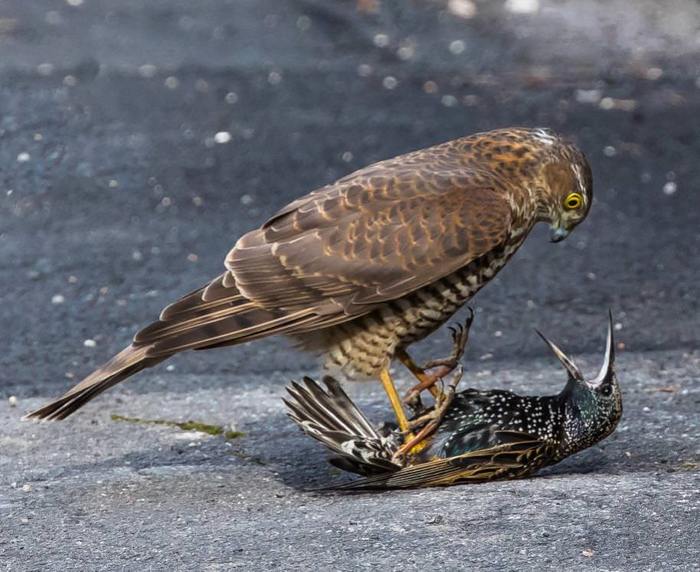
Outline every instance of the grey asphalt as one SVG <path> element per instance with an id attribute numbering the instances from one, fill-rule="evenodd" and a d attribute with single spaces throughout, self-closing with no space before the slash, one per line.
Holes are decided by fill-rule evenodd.
<path id="1" fill-rule="evenodd" d="M 7 0 L 0 5 L 0 321 L 4 349 L 0 359 L 0 568 L 10 570 L 226 569 L 276 566 L 285 569 L 427 568 L 468 569 L 698 570 L 700 343 L 698 308 L 700 73 L 700 8 L 690 0 L 659 2 L 548 1 L 380 3 L 378 13 L 358 12 L 355 2 L 249 0 L 233 2 L 74 0 Z M 522 392 L 555 391 L 565 380 L 531 329 L 540 328 L 576 356 L 590 373 L 599 365 L 607 308 L 614 310 L 626 412 L 619 430 L 602 444 L 532 480 L 435 490 L 344 497 L 306 491 L 342 477 L 328 468 L 319 446 L 302 436 L 284 416 L 280 400 L 287 380 L 317 371 L 313 357 L 297 353 L 283 340 L 269 340 L 225 350 L 183 355 L 112 390 L 63 424 L 21 423 L 20 414 L 60 392 L 128 342 L 134 330 L 156 316 L 162 306 L 220 272 L 224 256 L 237 237 L 296 196 L 376 160 L 472 132 L 514 124 L 549 126 L 576 139 L 593 165 L 596 199 L 588 220 L 563 244 L 548 244 L 545 229 L 537 229 L 509 265 L 473 302 L 478 314 L 465 361 L 465 385 L 511 388 Z M 237 439 L 111 419 L 111 415 L 232 426 L 245 434 Z M 364 384 L 350 388 L 378 421 L 386 408 L 378 387 Z M 416 350 L 429 357 L 445 351 L 448 336 L 441 331 Z"/>

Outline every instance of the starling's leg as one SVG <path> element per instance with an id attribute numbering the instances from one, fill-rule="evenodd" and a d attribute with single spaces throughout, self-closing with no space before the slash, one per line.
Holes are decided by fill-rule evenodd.
<path id="1" fill-rule="evenodd" d="M 400 430 L 409 438 L 410 433 L 408 420 L 404 411 L 403 406 L 392 379 L 387 368 L 381 370 L 380 375 L 380 380 L 389 399 L 397 420 Z"/>
<path id="2" fill-rule="evenodd" d="M 410 389 L 404 398 L 404 403 L 413 404 L 423 391 L 428 389 L 437 400 L 442 392 L 434 385 L 456 368 L 460 361 L 465 349 L 468 340 L 469 332 L 474 316 L 473 310 L 469 308 L 469 314 L 464 325 L 459 324 L 455 327 L 450 327 L 454 345 L 450 356 L 442 359 L 432 360 L 421 366 L 417 365 L 404 349 L 397 352 L 397 357 L 414 375 L 420 382 Z"/>
<path id="3" fill-rule="evenodd" d="M 446 412 L 454 399 L 456 388 L 462 376 L 463 369 L 459 364 L 453 371 L 453 378 L 442 393 L 434 408 L 429 412 L 419 417 L 413 419 L 409 421 L 409 428 L 413 430 L 420 428 L 417 434 L 412 439 L 407 437 L 404 443 L 397 451 L 394 455 L 394 459 L 398 460 L 409 454 L 414 454 L 420 451 L 425 445 L 426 438 L 433 434 L 439 426 Z"/>

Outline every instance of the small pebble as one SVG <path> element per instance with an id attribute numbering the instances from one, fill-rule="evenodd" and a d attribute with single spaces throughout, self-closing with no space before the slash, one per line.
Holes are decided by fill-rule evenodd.
<path id="1" fill-rule="evenodd" d="M 662 69 L 657 67 L 652 67 L 647 69 L 645 75 L 647 80 L 655 81 L 661 78 L 664 73 Z"/>
<path id="2" fill-rule="evenodd" d="M 357 72 L 360 77 L 368 77 L 372 74 L 373 68 L 368 64 L 360 64 L 357 68 Z"/>
<path id="3" fill-rule="evenodd" d="M 448 11 L 455 16 L 465 19 L 471 19 L 477 14 L 477 5 L 471 0 L 449 0 L 447 6 Z"/>
<path id="4" fill-rule="evenodd" d="M 378 47 L 386 47 L 389 43 L 389 39 L 388 35 L 381 33 L 380 34 L 376 34 L 373 39 L 374 44 Z"/>
<path id="5" fill-rule="evenodd" d="M 52 74 L 54 70 L 54 68 L 53 64 L 49 63 L 42 63 L 37 66 L 37 73 L 42 76 L 48 76 Z"/>
<path id="6" fill-rule="evenodd" d="M 30 484 L 24 484 L 21 488 L 22 491 L 25 492 L 31 492 L 32 490 L 32 485 Z"/>
<path id="7" fill-rule="evenodd" d="M 392 90 L 396 88 L 398 84 L 398 80 L 393 76 L 386 76 L 383 80 L 382 84 L 385 89 Z"/>
<path id="8" fill-rule="evenodd" d="M 423 85 L 423 89 L 425 93 L 432 94 L 437 93 L 439 89 L 439 87 L 437 83 L 431 80 L 427 80 Z"/>
<path id="9" fill-rule="evenodd" d="M 31 158 L 30 154 L 26 152 L 22 152 L 18 154 L 17 159 L 18 162 L 28 162 Z"/>
<path id="10" fill-rule="evenodd" d="M 460 54 L 464 52 L 466 48 L 465 42 L 461 40 L 454 40 L 449 44 L 449 48 L 450 52 L 456 55 Z"/>
<path id="11" fill-rule="evenodd" d="M 600 100 L 602 95 L 600 90 L 596 89 L 584 90 L 585 89 L 580 89 L 576 91 L 576 98 L 577 102 L 581 103 L 594 104 L 598 104 Z"/>
<path id="12" fill-rule="evenodd" d="M 412 45 L 405 45 L 400 47 L 397 51 L 397 56 L 401 59 L 405 61 L 409 60 L 413 58 L 415 54 L 415 47 Z"/>
<path id="13" fill-rule="evenodd" d="M 55 294 L 57 295 L 53 295 L 51 299 L 51 303 L 56 305 L 65 303 L 65 298 L 64 296 L 60 294 Z"/>
<path id="14" fill-rule="evenodd" d="M 282 80 L 282 76 L 279 72 L 275 71 L 271 71 L 268 75 L 268 83 L 272 85 L 276 85 L 280 83 Z"/>
<path id="15" fill-rule="evenodd" d="M 296 24 L 298 29 L 303 32 L 308 31 L 312 23 L 310 17 L 303 15 L 297 18 Z"/>
<path id="16" fill-rule="evenodd" d="M 138 72 L 141 77 L 148 78 L 152 78 L 156 75 L 157 71 L 157 67 L 152 64 L 144 64 L 138 67 Z"/>
<path id="17" fill-rule="evenodd" d="M 85 340 L 84 340 L 83 344 L 85 347 L 92 348 L 96 347 L 97 344 L 95 340 L 91 339 L 87 339 Z"/>
<path id="18" fill-rule="evenodd" d="M 231 141 L 232 138 L 230 133 L 226 131 L 219 131 L 221 132 L 217 132 L 214 136 L 214 141 L 219 144 L 225 144 Z"/>
<path id="19" fill-rule="evenodd" d="M 539 0 L 507 0 L 505 4 L 505 9 L 513 13 L 520 14 L 531 14 L 537 12 L 539 9 Z"/>
<path id="20" fill-rule="evenodd" d="M 672 181 L 666 182 L 663 187 L 663 193 L 668 196 L 675 194 L 677 190 L 677 186 L 675 182 Z"/>
<path id="21" fill-rule="evenodd" d="M 16 407 L 18 402 L 18 400 L 16 396 L 12 395 L 8 397 L 8 403 L 10 407 Z"/>

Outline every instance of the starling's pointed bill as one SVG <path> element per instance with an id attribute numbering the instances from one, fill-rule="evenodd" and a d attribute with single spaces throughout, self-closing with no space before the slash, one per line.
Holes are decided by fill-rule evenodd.
<path id="1" fill-rule="evenodd" d="M 614 363 L 615 359 L 613 325 L 612 313 L 609 310 L 609 317 L 606 347 L 604 361 L 598 374 L 595 379 L 589 383 L 593 386 L 597 386 L 606 381 L 609 381 L 614 373 Z"/>
<path id="2" fill-rule="evenodd" d="M 542 338 L 569 373 L 571 378 L 578 381 L 583 381 L 583 376 L 579 368 L 574 363 L 559 347 L 546 337 L 538 330 L 535 330 L 538 335 Z"/>

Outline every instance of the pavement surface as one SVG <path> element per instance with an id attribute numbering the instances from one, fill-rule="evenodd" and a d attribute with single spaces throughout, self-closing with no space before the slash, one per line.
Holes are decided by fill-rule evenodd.
<path id="1" fill-rule="evenodd" d="M 0 570 L 230 569 L 274 566 L 286 569 L 477 569 L 698 570 L 700 541 L 700 318 L 698 313 L 700 148 L 700 7 L 691 0 L 625 2 L 618 0 L 472 2 L 468 0 L 392 2 L 239 0 L 229 1 L 4 0 L 0 5 L 0 326 L 4 347 L 0 363 Z M 577 140 L 593 166 L 596 200 L 588 220 L 560 245 L 548 244 L 545 229 L 537 229 L 508 266 L 474 301 L 477 316 L 465 361 L 465 385 L 499 387 L 530 393 L 557 391 L 565 379 L 531 330 L 535 325 L 581 359 L 586 371 L 594 372 L 601 358 L 606 310 L 614 310 L 626 414 L 618 431 L 606 441 L 531 480 L 377 495 L 327 495 L 307 490 L 342 478 L 325 464 L 324 453 L 286 420 L 280 401 L 286 381 L 317 371 L 314 357 L 297 353 L 283 340 L 267 340 L 226 350 L 183 355 L 109 392 L 63 424 L 21 423 L 21 414 L 64 390 L 120 348 L 167 303 L 219 273 L 233 241 L 291 199 L 373 161 L 476 131 L 517 124 L 549 126 Z M 377 386 L 360 384 L 350 389 L 378 421 L 387 409 Z M 449 338 L 441 331 L 417 348 L 418 356 L 442 354 Z M 191 420 L 243 434 L 211 435 L 170 424 Z M 112 415 L 170 423 L 151 424 L 113 419 Z"/>

